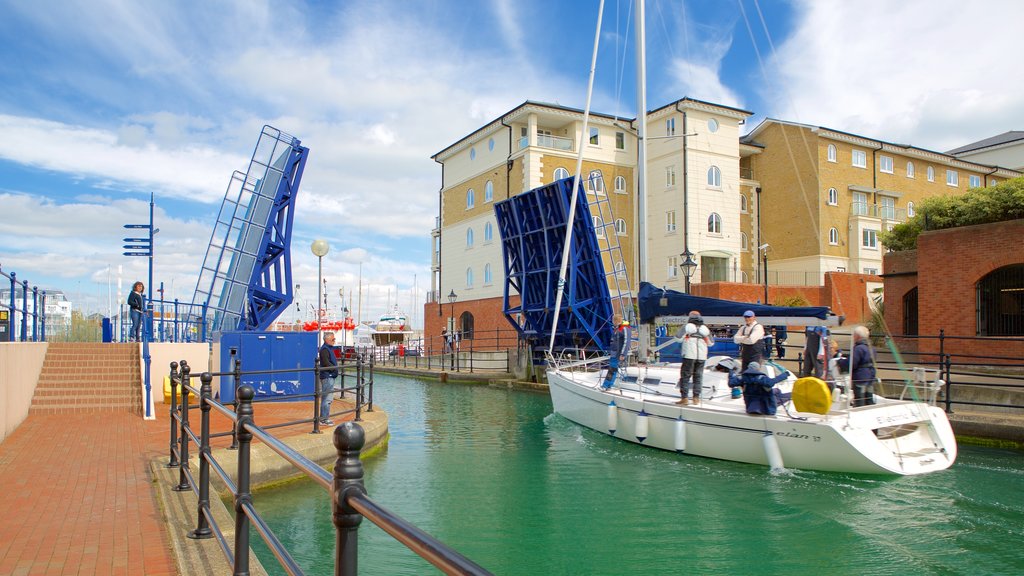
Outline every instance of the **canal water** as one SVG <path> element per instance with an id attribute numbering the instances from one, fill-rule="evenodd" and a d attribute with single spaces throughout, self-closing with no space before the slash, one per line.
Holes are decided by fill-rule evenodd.
<path id="1" fill-rule="evenodd" d="M 756 574 L 1024 574 L 1024 452 L 961 446 L 958 461 L 950 470 L 921 477 L 884 478 L 801 471 L 771 472 L 765 467 L 676 455 L 614 440 L 555 416 L 546 394 L 377 375 L 374 398 L 389 415 L 391 438 L 387 450 L 365 461 L 367 491 L 372 498 L 498 575 Z M 333 573 L 334 534 L 328 492 L 309 482 L 256 493 L 256 504 L 308 575 Z M 439 574 L 437 570 L 364 519 L 359 532 L 359 574 L 385 576 Z M 284 573 L 254 531 L 252 540 L 264 565 L 273 574 Z"/>

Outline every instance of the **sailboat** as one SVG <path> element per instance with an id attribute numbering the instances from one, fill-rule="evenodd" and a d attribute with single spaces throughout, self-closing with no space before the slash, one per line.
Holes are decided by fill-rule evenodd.
<path id="1" fill-rule="evenodd" d="M 567 344 L 566 332 L 590 333 L 600 345 L 613 310 L 632 319 L 632 298 L 609 294 L 608 282 L 586 282 L 585 266 L 603 266 L 600 251 L 581 257 L 596 242 L 586 197 L 579 181 L 582 151 L 578 152 L 576 176 L 514 197 L 495 206 L 502 235 L 507 271 L 524 304 L 551 285 L 551 270 L 530 270 L 532 258 L 529 235 L 547 235 L 539 243 L 563 248 L 545 372 L 555 412 L 575 423 L 631 443 L 684 454 L 769 466 L 774 470 L 790 468 L 864 474 L 917 475 L 946 469 L 955 462 L 958 447 L 946 414 L 933 404 L 942 380 L 929 380 L 922 369 L 906 384 L 905 391 L 926 399 L 892 399 L 876 396 L 874 405 L 851 406 L 849 381 L 834 382 L 837 392 L 820 389 L 809 400 L 786 403 L 775 415 L 748 415 L 742 398 L 733 398 L 728 383 L 730 358 L 714 355 L 706 362 L 700 405 L 678 405 L 679 364 L 648 362 L 619 368 L 615 386 L 608 390 L 603 388 L 609 356 L 588 354 Z M 642 328 L 659 316 L 684 316 L 690 310 L 715 308 L 718 312 L 706 318 L 707 323 L 740 325 L 744 311 L 753 307 L 760 321 L 769 325 L 830 326 L 839 320 L 820 309 L 783 308 L 724 301 L 693 303 L 683 295 L 641 282 L 637 300 Z M 645 148 L 646 108 L 643 43 L 644 1 L 637 1 L 638 50 L 638 178 L 641 281 L 645 276 Z M 523 241 L 505 233 L 528 225 L 522 216 L 530 211 L 565 217 L 565 239 L 558 239 L 542 226 L 522 231 Z M 778 385 L 781 394 L 791 394 L 799 382 L 791 376 Z M 563 292 L 585 289 L 592 292 L 563 305 Z M 639 357 L 646 358 L 647 334 L 641 333 Z M 774 377 L 782 368 L 769 363 L 765 373 Z M 583 125 L 585 134 L 590 104 L 589 91 Z M 568 317 L 558 322 L 563 309 Z"/>

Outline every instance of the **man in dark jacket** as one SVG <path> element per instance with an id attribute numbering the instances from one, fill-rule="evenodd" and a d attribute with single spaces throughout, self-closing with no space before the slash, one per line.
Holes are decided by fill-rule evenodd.
<path id="1" fill-rule="evenodd" d="M 876 379 L 876 371 L 874 363 L 874 355 L 869 342 L 869 330 L 864 326 L 856 326 L 853 331 L 854 344 L 849 357 L 837 359 L 837 364 L 842 371 L 852 370 L 851 377 L 851 383 L 854 394 L 853 407 L 875 404 L 874 397 L 874 383 Z"/>
<path id="2" fill-rule="evenodd" d="M 747 413 L 751 414 L 774 415 L 777 410 L 777 400 L 773 390 L 776 383 L 784 381 L 789 375 L 789 371 L 784 371 L 772 379 L 761 371 L 760 364 L 756 362 L 750 362 L 741 374 L 730 374 L 729 381 L 729 387 L 742 387 L 744 400 Z"/>
<path id="3" fill-rule="evenodd" d="M 321 395 L 319 416 L 321 425 L 330 426 L 334 423 L 329 419 L 332 397 L 339 373 L 337 357 L 335 353 L 335 336 L 333 332 L 325 332 L 324 337 L 324 343 L 320 349 L 318 360 L 320 368 L 319 374 Z"/>
<path id="4" fill-rule="evenodd" d="M 602 389 L 606 390 L 610 389 L 614 382 L 620 364 L 624 363 L 628 354 L 631 336 L 631 332 L 629 322 L 623 320 L 620 314 L 614 314 L 613 319 L 614 331 L 611 339 L 609 353 L 610 355 L 609 366 L 604 382 L 602 384 Z"/>

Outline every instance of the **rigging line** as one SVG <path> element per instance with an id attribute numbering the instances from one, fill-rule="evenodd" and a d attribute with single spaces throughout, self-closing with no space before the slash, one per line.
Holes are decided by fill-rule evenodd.
<path id="1" fill-rule="evenodd" d="M 572 225 L 575 218 L 576 207 L 579 191 L 580 174 L 582 167 L 584 148 L 582 141 L 578 148 L 575 171 L 572 182 L 572 192 L 567 220 L 565 237 L 558 279 L 555 305 L 548 351 L 553 352 L 557 331 L 558 320 L 560 313 L 561 303 L 564 293 L 565 280 L 572 238 Z M 604 0 L 600 0 L 589 76 L 587 94 L 580 139 L 587 137 L 594 80 L 604 6 Z"/>
<path id="2" fill-rule="evenodd" d="M 618 117 L 621 101 L 621 93 L 624 83 L 626 55 L 628 48 L 628 42 L 630 34 L 617 34 L 617 37 L 623 38 L 622 43 L 622 60 L 618 61 L 619 51 L 615 51 L 616 59 L 615 111 L 614 114 Z M 632 17 L 632 0 L 630 0 L 628 4 L 627 18 L 625 28 L 621 28 L 616 24 L 616 30 L 629 30 Z M 620 12 L 617 3 L 616 12 L 617 19 Z"/>

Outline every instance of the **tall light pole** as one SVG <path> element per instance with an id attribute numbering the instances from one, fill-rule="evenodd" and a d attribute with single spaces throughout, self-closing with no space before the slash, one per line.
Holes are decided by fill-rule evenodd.
<path id="1" fill-rule="evenodd" d="M 318 292 L 317 303 L 318 307 L 317 312 L 317 343 L 318 347 L 322 345 L 321 320 L 321 309 L 323 297 L 322 259 L 329 251 L 329 244 L 324 239 L 317 239 L 312 242 L 311 246 L 311 250 L 314 255 L 318 257 Z"/>
<path id="2" fill-rule="evenodd" d="M 768 261 L 767 252 L 770 245 L 766 243 L 759 246 L 759 251 L 763 252 L 764 285 L 764 298 L 763 303 L 767 305 L 768 303 Z"/>
<path id="3" fill-rule="evenodd" d="M 684 249 L 684 253 L 680 254 L 680 258 L 682 261 L 679 265 L 684 275 L 685 283 L 685 293 L 689 295 L 690 289 L 691 279 L 698 265 L 693 259 L 693 254 L 688 249 Z"/>
<path id="4" fill-rule="evenodd" d="M 455 329 L 454 304 L 457 300 L 457 296 L 453 289 L 448 296 L 451 308 L 450 307 L 451 312 L 449 322 L 449 336 L 451 339 L 451 351 L 452 355 L 451 362 L 451 369 L 455 370 L 455 344 L 456 340 Z"/>

